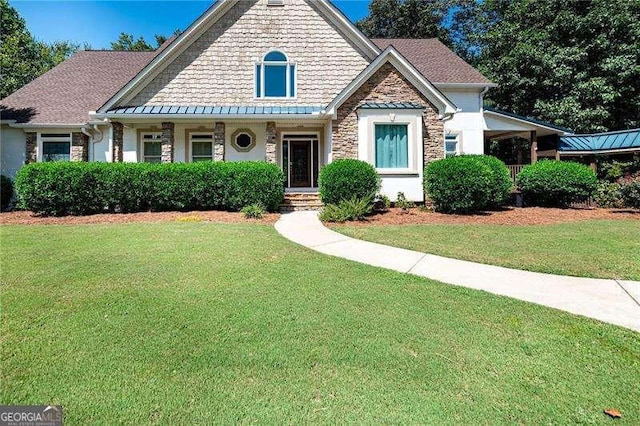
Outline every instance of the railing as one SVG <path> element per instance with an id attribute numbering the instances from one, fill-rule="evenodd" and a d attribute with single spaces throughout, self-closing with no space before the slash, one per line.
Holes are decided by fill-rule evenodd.
<path id="1" fill-rule="evenodd" d="M 517 164 L 515 165 L 507 165 L 508 170 L 509 169 L 511 177 L 514 183 L 515 183 L 516 177 L 519 172 L 527 165 L 523 164 Z"/>

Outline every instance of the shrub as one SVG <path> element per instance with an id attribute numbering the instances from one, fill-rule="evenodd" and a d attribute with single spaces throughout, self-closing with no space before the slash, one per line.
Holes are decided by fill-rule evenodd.
<path id="1" fill-rule="evenodd" d="M 403 212 L 407 213 L 410 209 L 415 207 L 415 203 L 412 202 L 408 200 L 403 192 L 398 192 L 397 197 L 395 204 L 396 207 L 400 208 Z"/>
<path id="2" fill-rule="evenodd" d="M 14 193 L 13 184 L 12 180 L 8 177 L 4 175 L 0 175 L 0 210 L 4 210 L 8 208 L 11 202 Z"/>
<path id="3" fill-rule="evenodd" d="M 621 188 L 621 184 L 616 182 L 601 181 L 599 182 L 593 195 L 594 200 L 599 207 L 608 208 L 619 208 L 623 207 L 623 202 Z"/>
<path id="4" fill-rule="evenodd" d="M 517 184 L 523 195 L 526 205 L 553 206 L 565 207 L 572 202 L 586 201 L 596 189 L 597 181 L 596 176 L 593 170 L 585 165 L 573 162 L 542 160 L 536 163 L 524 167 L 517 177 Z"/>
<path id="5" fill-rule="evenodd" d="M 107 211 L 120 212 L 183 210 L 238 210 L 244 206 L 258 203 L 270 210 L 277 209 L 284 196 L 284 177 L 281 169 L 275 165 L 262 162 L 211 162 L 160 164 L 136 163 L 85 163 L 54 162 L 29 164 L 20 170 L 16 179 L 16 189 L 21 207 L 42 215 L 82 215 Z"/>
<path id="6" fill-rule="evenodd" d="M 389 210 L 391 206 L 391 203 L 390 198 L 383 194 L 377 194 L 374 199 L 373 208 L 374 210 L 382 212 L 385 212 Z"/>
<path id="7" fill-rule="evenodd" d="M 362 220 L 373 211 L 372 199 L 370 197 L 357 199 L 355 196 L 350 199 L 341 201 L 338 205 L 332 204 L 327 204 L 320 213 L 320 220 L 328 222 L 340 222 Z"/>
<path id="8" fill-rule="evenodd" d="M 260 219 L 264 217 L 265 211 L 264 207 L 259 204 L 255 203 L 246 206 L 241 209 L 241 213 L 243 213 L 244 217 L 248 219 Z"/>
<path id="9" fill-rule="evenodd" d="M 350 200 L 354 197 L 358 199 L 372 199 L 380 188 L 380 178 L 372 165 L 363 161 L 351 159 L 337 160 L 323 167 L 320 172 L 319 177 L 319 193 L 324 204 L 338 204 L 343 201 Z"/>
<path id="10" fill-rule="evenodd" d="M 625 207 L 636 208 L 640 208 L 640 173 L 634 177 L 630 177 L 621 179 L 621 187 L 620 191 L 622 196 L 623 203 Z"/>
<path id="11" fill-rule="evenodd" d="M 472 156 L 468 156 L 487 166 L 491 169 L 492 178 L 491 187 L 491 193 L 488 207 L 495 208 L 503 206 L 508 199 L 513 189 L 513 182 L 509 171 L 504 162 L 493 156 L 485 155 L 474 155 Z"/>
<path id="12" fill-rule="evenodd" d="M 496 189 L 496 171 L 479 157 L 480 156 L 459 156 L 446 158 L 429 163 L 425 168 L 424 175 L 424 189 L 431 200 L 436 211 L 448 213 L 468 213 L 485 209 L 492 206 L 498 198 L 497 194 L 501 192 Z"/>

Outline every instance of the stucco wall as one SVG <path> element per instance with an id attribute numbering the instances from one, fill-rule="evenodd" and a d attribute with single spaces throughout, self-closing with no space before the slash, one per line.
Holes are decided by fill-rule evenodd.
<path id="1" fill-rule="evenodd" d="M 351 42 L 347 41 L 337 29 L 317 12 L 312 0 L 286 0 L 283 7 L 269 7 L 266 0 L 241 0 L 132 99 L 126 103 L 130 105 L 196 105 L 271 105 L 279 102 L 304 105 L 326 105 L 368 65 L 368 60 Z M 271 49 L 282 50 L 297 67 L 297 99 L 281 101 L 255 99 L 255 64 Z"/>
<path id="2" fill-rule="evenodd" d="M 26 157 L 26 136 L 23 130 L 10 128 L 4 124 L 0 129 L 0 156 L 1 160 L 0 165 L 0 173 L 6 176 L 13 178 L 19 169 L 24 165 Z"/>
<path id="3" fill-rule="evenodd" d="M 444 126 L 445 130 L 459 135 L 460 152 L 467 154 L 483 154 L 484 146 L 484 123 L 481 110 L 482 106 L 482 100 L 481 89 L 460 90 L 446 89 L 441 90 L 462 111 L 456 113 L 451 120 L 445 121 Z"/>

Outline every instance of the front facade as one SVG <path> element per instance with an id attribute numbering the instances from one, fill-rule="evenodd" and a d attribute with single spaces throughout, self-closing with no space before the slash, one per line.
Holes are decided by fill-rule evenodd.
<path id="1" fill-rule="evenodd" d="M 485 129 L 481 96 L 494 85 L 436 40 L 368 40 L 328 1 L 294 0 L 219 0 L 181 35 L 155 52 L 82 52 L 1 101 L 2 174 L 12 175 L 26 162 L 55 160 L 125 162 L 173 162 L 262 160 L 277 164 L 285 171 L 287 191 L 315 191 L 320 168 L 338 158 L 358 158 L 374 165 L 382 177 L 382 192 L 394 200 L 400 191 L 413 201 L 423 201 L 422 170 L 426 162 L 461 153 L 483 153 Z M 93 66 L 96 73 L 81 71 Z M 83 73 L 70 79 L 69 72 Z"/>

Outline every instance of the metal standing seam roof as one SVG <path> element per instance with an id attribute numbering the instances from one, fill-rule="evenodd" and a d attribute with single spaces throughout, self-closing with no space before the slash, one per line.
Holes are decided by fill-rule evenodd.
<path id="1" fill-rule="evenodd" d="M 161 105 L 159 106 L 140 106 L 120 107 L 107 111 L 111 114 L 122 114 L 126 115 L 130 114 L 169 115 L 275 115 L 309 115 L 323 111 L 323 106 L 179 106 Z"/>
<path id="2" fill-rule="evenodd" d="M 636 148 L 640 150 L 640 129 L 632 129 L 627 130 L 585 135 L 581 135 L 561 136 L 557 150 L 566 152 L 577 151 L 611 151 Z"/>
<path id="3" fill-rule="evenodd" d="M 425 109 L 425 106 L 415 103 L 408 102 L 392 103 L 377 103 L 367 102 L 359 106 L 360 109 Z"/>

